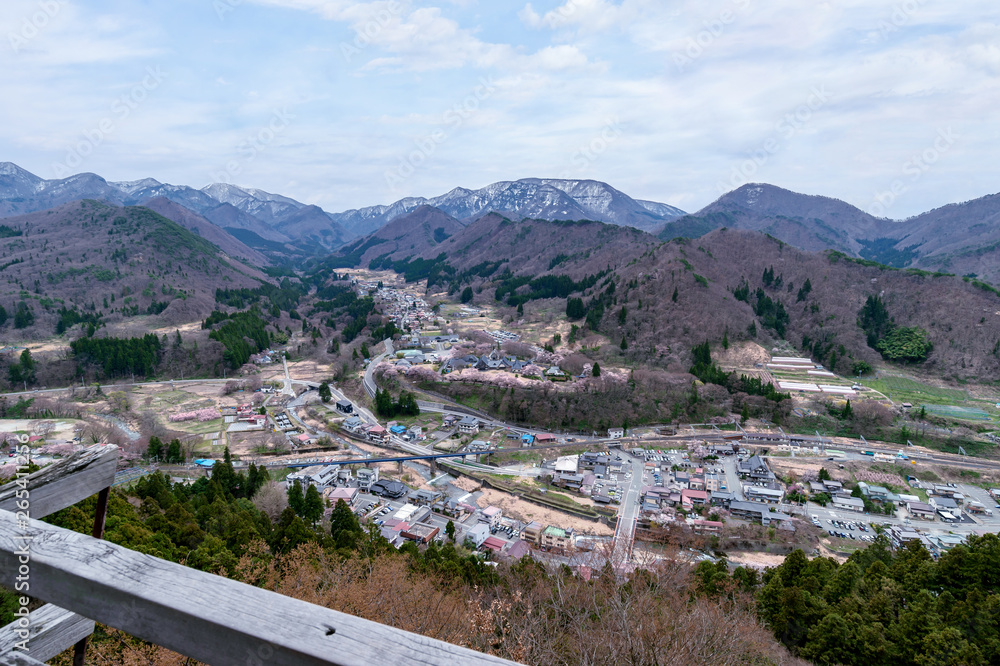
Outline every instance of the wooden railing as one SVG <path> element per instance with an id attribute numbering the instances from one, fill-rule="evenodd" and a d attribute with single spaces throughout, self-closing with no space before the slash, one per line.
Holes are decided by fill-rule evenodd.
<path id="1" fill-rule="evenodd" d="M 117 450 L 107 447 L 88 450 L 27 477 L 31 517 L 17 516 L 17 484 L 0 487 L 0 584 L 14 590 L 19 568 L 26 561 L 29 589 L 23 593 L 48 603 L 27 617 L 0 629 L 0 665 L 37 665 L 78 643 L 93 631 L 95 621 L 212 665 L 247 664 L 304 665 L 336 664 L 366 666 L 377 664 L 509 664 L 513 662 L 353 616 L 137 552 L 112 543 L 40 522 L 38 518 L 108 488 L 113 480 Z M 14 648 L 24 637 L 25 623 L 28 630 L 28 652 Z"/>

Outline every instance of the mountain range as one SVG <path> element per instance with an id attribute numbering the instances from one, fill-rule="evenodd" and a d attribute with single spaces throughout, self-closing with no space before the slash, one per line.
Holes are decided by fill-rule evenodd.
<path id="1" fill-rule="evenodd" d="M 436 198 L 404 198 L 392 204 L 332 213 L 278 194 L 216 182 L 200 189 L 162 183 L 151 178 L 113 183 L 89 172 L 47 181 L 9 162 L 0 163 L 0 218 L 46 210 L 75 200 L 92 199 L 118 206 L 142 205 L 159 197 L 179 205 L 230 233 L 237 240 L 268 255 L 320 253 L 337 249 L 354 238 L 367 235 L 420 208 L 431 205 L 465 224 L 494 211 L 511 218 L 588 219 L 649 230 L 684 214 L 681 210 L 662 203 L 634 199 L 604 183 L 586 180 L 528 179 L 501 182 L 476 190 L 457 188 Z"/>
<path id="2" fill-rule="evenodd" d="M 971 277 L 995 283 L 1000 282 L 1000 194 L 938 208 L 905 220 L 882 219 L 835 198 L 802 194 L 766 184 L 746 184 L 691 215 L 666 204 L 637 199 L 599 181 L 530 178 L 498 182 L 479 189 L 456 188 L 435 198 L 408 197 L 394 203 L 332 213 L 279 194 L 217 182 L 200 189 L 162 183 L 151 178 L 112 183 L 90 172 L 47 181 L 9 162 L 0 163 L 0 218 L 45 210 L 77 200 L 92 199 L 119 206 L 152 204 L 162 215 L 211 240 L 229 255 L 252 263 L 279 262 L 336 252 L 360 265 L 389 253 L 395 259 L 416 256 L 484 216 L 494 212 L 508 219 L 590 220 L 645 230 L 664 240 L 680 237 L 697 238 L 715 229 L 728 228 L 762 232 L 798 248 L 811 251 L 831 250 L 898 268 L 916 268 Z"/>
<path id="3" fill-rule="evenodd" d="M 837 199 L 800 194 L 767 184 L 747 184 L 723 196 L 698 212 L 671 220 L 655 231 L 662 240 L 680 237 L 697 238 L 714 229 L 733 228 L 762 232 L 801 249 L 816 251 L 830 249 L 897 268 L 909 267 L 979 278 L 994 283 L 1000 282 L 1000 195 L 994 194 L 970 201 L 944 206 L 905 220 L 879 218 Z"/>

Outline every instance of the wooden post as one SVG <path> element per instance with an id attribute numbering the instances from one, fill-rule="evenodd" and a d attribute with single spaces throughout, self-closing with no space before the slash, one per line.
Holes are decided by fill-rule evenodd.
<path id="1" fill-rule="evenodd" d="M 94 524 L 92 531 L 92 536 L 96 539 L 101 539 L 104 531 L 110 488 L 110 486 L 100 491 L 95 512 Z M 74 651 L 73 666 L 84 666 L 89 634 L 78 641 L 74 646 Z"/>

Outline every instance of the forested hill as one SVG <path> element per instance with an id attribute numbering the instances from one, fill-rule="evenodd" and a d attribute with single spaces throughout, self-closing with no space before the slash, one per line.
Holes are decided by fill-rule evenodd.
<path id="1" fill-rule="evenodd" d="M 800 550 L 792 553 L 782 565 L 764 574 L 764 585 L 759 595 L 760 614 L 786 646 L 815 664 L 842 664 L 848 666 L 903 666 L 931 664 L 977 666 L 1000 663 L 1000 575 L 1000 541 L 995 534 L 968 537 L 968 545 L 957 546 L 935 561 L 917 541 L 894 552 L 885 537 L 879 537 L 875 544 L 852 555 L 844 565 L 826 557 L 808 560 Z"/>
<path id="2" fill-rule="evenodd" d="M 423 216 L 432 222 L 429 226 L 431 233 L 438 233 L 437 241 L 410 249 L 397 239 L 391 245 L 377 233 L 348 246 L 342 255 L 329 258 L 324 264 L 335 267 L 364 265 L 374 268 L 391 268 L 413 279 L 432 278 L 432 284 L 477 284 L 504 276 L 522 276 L 559 275 L 577 279 L 627 265 L 661 243 L 654 237 L 637 229 L 590 221 L 511 220 L 499 214 L 489 214 L 463 228 L 459 225 L 446 226 L 440 214 L 432 214 L 433 209 L 425 209 Z M 383 247 L 382 253 L 370 258 Z"/>
<path id="3" fill-rule="evenodd" d="M 908 269 L 892 269 L 834 252 L 806 253 L 760 233 L 722 229 L 692 241 L 677 239 L 663 246 L 643 260 L 615 271 L 615 290 L 608 296 L 608 284 L 598 284 L 582 296 L 586 305 L 602 306 L 600 331 L 615 340 L 626 338 L 629 354 L 636 358 L 689 366 L 689 348 L 701 341 L 755 339 L 765 344 L 783 339 L 813 358 L 845 374 L 856 374 L 855 363 L 885 359 L 918 366 L 945 378 L 990 379 L 1000 372 L 1000 297 L 992 287 L 969 279 Z M 923 342 L 912 356 L 891 348 L 912 330 Z M 861 317 L 866 304 L 873 310 L 870 318 Z"/>
<path id="4" fill-rule="evenodd" d="M 145 207 L 118 207 L 86 199 L 53 209 L 5 219 L 0 229 L 0 332 L 20 339 L 47 336 L 85 322 L 108 322 L 154 314 L 162 325 L 189 322 L 203 318 L 214 308 L 217 287 L 257 287 L 268 278 L 257 269 L 224 255 L 214 244 Z"/>

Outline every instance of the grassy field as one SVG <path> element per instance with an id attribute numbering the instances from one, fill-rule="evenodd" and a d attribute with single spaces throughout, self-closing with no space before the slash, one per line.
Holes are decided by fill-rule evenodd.
<path id="1" fill-rule="evenodd" d="M 863 384 L 892 397 L 893 401 L 906 402 L 930 402 L 936 404 L 949 404 L 957 402 L 965 402 L 969 399 L 967 392 L 963 390 L 934 387 L 909 378 L 897 376 L 886 376 L 875 380 L 863 380 Z"/>

